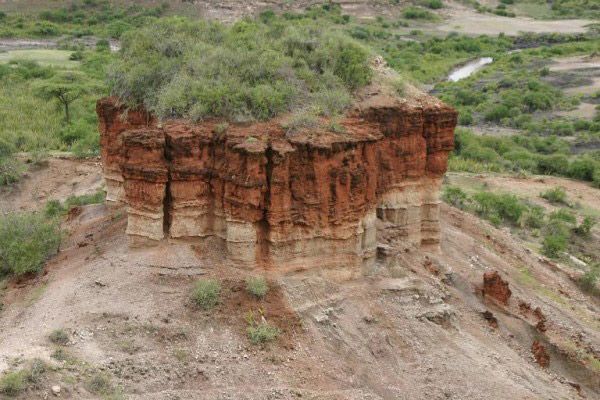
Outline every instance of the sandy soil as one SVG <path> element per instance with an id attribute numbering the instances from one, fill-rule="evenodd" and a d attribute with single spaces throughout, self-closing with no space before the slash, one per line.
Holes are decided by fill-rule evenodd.
<path id="1" fill-rule="evenodd" d="M 547 33 L 581 33 L 587 31 L 586 25 L 593 23 L 594 21 L 582 19 L 564 20 L 540 20 L 524 17 L 511 18 L 479 13 L 472 9 L 455 2 L 451 2 L 448 9 L 444 10 L 445 21 L 438 25 L 436 29 L 443 32 L 457 32 L 475 35 L 497 35 L 501 33 L 508 35 L 517 35 L 522 32 Z"/>
<path id="2" fill-rule="evenodd" d="M 596 107 L 598 105 L 582 102 L 574 110 L 564 111 L 560 111 L 555 114 L 562 116 L 580 118 L 589 119 L 593 119 L 597 112 Z M 599 86 L 597 90 L 600 89 L 600 86 Z"/>
<path id="3" fill-rule="evenodd" d="M 42 208 L 48 200 L 58 200 L 63 201 L 70 196 L 76 196 L 95 193 L 104 186 L 99 159 L 82 161 L 72 159 L 50 158 L 40 166 L 30 166 L 29 170 L 17 184 L 7 187 L 0 187 L 0 212 L 28 211 Z"/>
<path id="4" fill-rule="evenodd" d="M 72 213 L 65 225 L 69 232 L 58 256 L 49 262 L 46 274 L 34 279 L 10 283 L 3 296 L 4 307 L 0 314 L 0 371 L 39 356 L 54 367 L 22 399 L 47 398 L 51 385 L 60 385 L 62 398 L 82 399 L 99 398 L 87 390 L 86 382 L 96 373 L 104 373 L 131 399 L 478 399 L 578 399 L 576 384 L 592 399 L 600 394 L 600 374 L 590 369 L 590 356 L 600 356 L 600 303 L 580 292 L 563 266 L 545 261 L 509 234 L 460 211 L 446 206 L 442 208 L 442 244 L 440 253 L 426 253 L 410 248 L 383 248 L 375 266 L 365 270 L 362 279 L 340 282 L 335 271 L 318 271 L 274 277 L 270 285 L 274 288 L 262 302 L 245 293 L 243 279 L 249 272 L 223 265 L 219 244 L 162 243 L 154 248 L 129 248 L 125 235 L 124 211 L 95 204 Z M 218 278 L 223 284 L 221 304 L 211 311 L 200 311 L 188 300 L 193 283 L 199 276 Z M 265 319 L 283 329 L 278 341 L 263 347 L 250 344 L 245 334 L 247 312 L 252 311 L 258 316 L 261 309 Z M 479 290 L 484 272 L 498 269 L 514 293 L 507 307 L 481 297 Z M 62 348 L 64 362 L 50 356 L 59 348 L 46 338 L 52 330 L 61 328 L 69 334 L 70 342 Z M 532 340 L 540 340 L 551 356 L 550 366 L 544 370 L 533 361 L 531 351 Z M 535 329 L 537 321 L 529 312 L 519 312 L 519 301 L 539 308 L 548 319 L 545 333 Z M 590 187 L 572 185 L 581 200 L 597 205 L 600 197 Z M 518 185 L 507 177 L 493 182 L 535 192 L 539 181 Z M 499 326 L 494 329 L 482 315 L 489 310 Z M 48 182 L 32 176 L 31 181 Z"/>

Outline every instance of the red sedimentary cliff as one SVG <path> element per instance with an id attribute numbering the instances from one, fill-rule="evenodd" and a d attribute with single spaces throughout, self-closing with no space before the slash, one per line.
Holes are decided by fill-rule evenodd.
<path id="1" fill-rule="evenodd" d="M 342 122 L 344 133 L 333 133 L 321 128 L 287 134 L 276 121 L 241 126 L 231 125 L 225 129 L 214 120 L 196 124 L 184 121 L 169 121 L 162 124 L 143 112 L 125 111 L 112 97 L 98 101 L 103 164 L 107 186 L 107 200 L 125 202 L 128 206 L 128 235 L 150 239 L 219 237 L 224 245 L 229 261 L 245 265 L 275 266 L 282 269 L 324 266 L 357 265 L 375 256 L 377 225 L 385 226 L 387 239 L 421 245 L 438 243 L 438 195 L 442 177 L 446 170 L 448 153 L 453 149 L 453 131 L 456 124 L 456 111 L 427 97 L 427 101 L 404 102 L 397 100 L 371 98 L 358 105 Z"/>

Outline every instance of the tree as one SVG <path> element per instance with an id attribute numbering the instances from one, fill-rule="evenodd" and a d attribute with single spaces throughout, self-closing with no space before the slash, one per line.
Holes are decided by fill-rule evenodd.
<path id="1" fill-rule="evenodd" d="M 73 102 L 81 97 L 98 89 L 99 85 L 82 73 L 75 71 L 65 71 L 55 75 L 50 79 L 38 82 L 34 88 L 36 94 L 40 97 L 49 100 L 56 99 L 60 104 L 64 110 L 65 115 L 65 119 L 68 124 L 71 122 L 70 111 L 70 106 Z"/>

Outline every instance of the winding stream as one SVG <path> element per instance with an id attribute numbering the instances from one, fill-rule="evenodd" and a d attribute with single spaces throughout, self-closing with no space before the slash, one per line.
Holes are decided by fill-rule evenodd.
<path id="1" fill-rule="evenodd" d="M 456 82 L 462 79 L 466 78 L 486 65 L 493 62 L 493 58 L 489 57 L 483 57 L 476 60 L 469 62 L 462 66 L 456 69 L 448 76 L 448 80 L 452 82 Z"/>

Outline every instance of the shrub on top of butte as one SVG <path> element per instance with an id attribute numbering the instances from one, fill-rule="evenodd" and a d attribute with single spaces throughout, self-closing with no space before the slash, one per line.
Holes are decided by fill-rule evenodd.
<path id="1" fill-rule="evenodd" d="M 160 118 L 188 118 L 196 121 L 211 117 L 225 118 L 234 122 L 269 119 L 279 114 L 300 110 L 326 116 L 342 113 L 351 103 L 353 91 L 370 82 L 372 72 L 369 63 L 369 51 L 344 34 L 318 26 L 313 20 L 291 21 L 275 18 L 264 22 L 246 19 L 229 26 L 218 22 L 194 21 L 183 18 L 169 18 L 124 35 L 119 60 L 112 65 L 110 75 L 112 94 L 117 96 L 130 107 L 142 106 Z"/>

